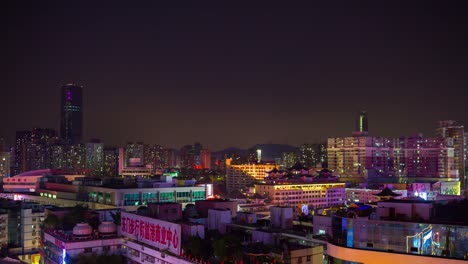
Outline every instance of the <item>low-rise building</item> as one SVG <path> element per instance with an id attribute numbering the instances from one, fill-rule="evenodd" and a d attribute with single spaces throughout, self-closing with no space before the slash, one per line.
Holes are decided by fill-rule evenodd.
<path id="1" fill-rule="evenodd" d="M 182 205 L 179 203 L 150 203 L 147 205 L 148 211 L 148 216 L 158 219 L 171 222 L 175 222 L 181 220 L 182 218 Z"/>
<path id="2" fill-rule="evenodd" d="M 315 208 L 323 208 L 342 205 L 345 203 L 346 196 L 345 195 L 345 183 L 306 183 L 296 184 L 287 183 L 283 184 L 255 184 L 255 192 L 261 195 L 268 195 L 272 205 L 279 205 L 299 207 L 307 206 L 311 205 Z"/>
<path id="3" fill-rule="evenodd" d="M 238 205 L 237 201 L 230 200 L 226 199 L 208 199 L 206 200 L 200 200 L 195 202 L 196 209 L 200 217 L 205 218 L 209 217 L 208 216 L 208 210 L 211 209 L 226 209 L 230 211 L 231 215 L 233 218 L 237 216 L 238 206 Z"/>
<path id="4" fill-rule="evenodd" d="M 75 226 L 72 231 L 56 230 L 46 230 L 44 233 L 44 239 L 42 251 L 43 261 L 44 264 L 58 264 L 67 263 L 71 259 L 79 257 L 81 255 L 90 255 L 94 253 L 98 255 L 105 254 L 118 254 L 122 253 L 122 243 L 123 239 L 118 235 L 117 228 L 115 224 L 111 222 L 102 222 L 99 226 L 98 230 L 93 230 L 89 224 L 85 223 L 80 223 Z"/>
<path id="5" fill-rule="evenodd" d="M 378 202 L 377 211 L 368 217 L 343 217 L 343 215 L 332 215 L 332 238 L 327 245 L 328 263 L 374 263 L 377 258 L 379 263 L 447 263 L 451 264 L 464 263 L 468 257 L 468 237 L 467 212 L 468 204 L 465 200 L 455 201 L 425 201 L 420 198 L 414 199 L 389 200 Z"/>
<path id="6" fill-rule="evenodd" d="M 383 190 L 373 189 L 369 189 L 351 188 L 347 188 L 345 189 L 346 193 L 346 204 L 351 204 L 357 202 L 366 203 L 370 203 L 379 201 L 381 199 L 375 195 L 379 193 Z M 407 190 L 393 190 L 394 193 L 400 194 L 400 198 L 408 197 L 407 196 Z"/>

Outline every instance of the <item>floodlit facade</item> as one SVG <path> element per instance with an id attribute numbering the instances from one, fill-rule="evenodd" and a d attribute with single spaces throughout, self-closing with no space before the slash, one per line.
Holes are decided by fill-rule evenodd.
<path id="1" fill-rule="evenodd" d="M 226 159 L 226 183 L 228 192 L 235 190 L 242 189 L 264 180 L 267 175 L 267 172 L 279 167 L 275 164 L 255 164 L 257 163 L 250 164 L 245 164 L 235 165 L 231 164 L 231 159 Z"/>
<path id="2" fill-rule="evenodd" d="M 394 148 L 395 142 L 391 139 L 371 137 L 359 136 L 357 137 L 333 138 L 328 138 L 328 147 L 327 151 L 328 157 L 328 168 L 337 174 L 343 176 L 368 178 L 374 175 L 385 176 L 401 176 L 402 172 L 395 163 L 400 154 L 399 150 Z M 395 160 L 395 154 L 397 157 Z"/>
<path id="3" fill-rule="evenodd" d="M 462 189 L 466 188 L 465 162 L 465 139 L 464 126 L 457 124 L 457 122 L 450 120 L 445 121 L 439 121 L 438 127 L 436 131 L 437 135 L 443 138 L 453 138 L 453 163 L 454 169 L 458 171 L 458 175 L 460 179 Z"/>
<path id="4" fill-rule="evenodd" d="M 315 208 L 324 208 L 333 206 L 337 206 L 345 204 L 346 197 L 345 190 L 345 183 L 305 183 L 301 184 L 255 184 L 255 192 L 261 195 L 267 195 L 271 200 L 271 204 L 276 205 L 301 207 L 302 210 L 303 205 L 311 205 Z"/>
<path id="5" fill-rule="evenodd" d="M 457 178 L 458 174 L 454 167 L 454 159 L 453 141 L 449 138 L 423 138 L 422 135 L 394 139 L 360 136 L 340 138 L 328 138 L 328 168 L 343 177 L 353 177 L 366 179 L 375 178 L 398 178 L 402 177 L 421 178 Z"/>

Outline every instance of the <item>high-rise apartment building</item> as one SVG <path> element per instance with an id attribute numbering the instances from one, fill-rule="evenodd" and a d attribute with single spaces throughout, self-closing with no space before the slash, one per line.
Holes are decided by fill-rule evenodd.
<path id="1" fill-rule="evenodd" d="M 372 177 L 387 177 L 400 176 L 401 171 L 398 167 L 399 164 L 395 164 L 395 155 L 401 155 L 398 149 L 394 150 L 395 141 L 390 139 L 373 137 L 359 136 L 354 137 L 336 138 L 328 138 L 328 147 L 327 151 L 328 157 L 328 168 L 338 174 L 343 176 L 352 177 L 361 177 L 365 178 Z"/>
<path id="2" fill-rule="evenodd" d="M 61 94 L 61 114 L 60 135 L 66 142 L 68 144 L 76 144 L 82 142 L 83 124 L 83 110 L 82 103 L 83 99 L 82 92 L 82 86 L 79 86 L 73 83 L 74 84 L 67 84 L 62 87 Z"/>
<path id="3" fill-rule="evenodd" d="M 465 176 L 468 177 L 468 132 L 465 132 L 464 135 L 464 149 L 465 153 L 464 157 L 465 167 Z"/>
<path id="4" fill-rule="evenodd" d="M 10 152 L 8 152 L 0 151 L 0 178 L 3 177 L 9 177 L 10 175 L 11 164 L 10 163 L 11 159 L 10 156 Z"/>
<path id="5" fill-rule="evenodd" d="M 162 167 L 162 165 L 163 147 L 159 145 L 145 145 L 144 150 L 144 155 L 145 165 L 150 167 L 154 173 L 156 168 Z"/>
<path id="6" fill-rule="evenodd" d="M 421 135 L 403 138 L 404 142 L 404 174 L 408 177 L 415 177 L 422 178 L 426 177 L 437 178 L 457 178 L 459 172 L 455 169 L 454 162 L 454 155 L 453 140 L 450 138 L 425 138 Z"/>
<path id="7" fill-rule="evenodd" d="M 50 168 L 53 169 L 59 169 L 66 168 L 67 164 L 66 150 L 66 146 L 63 139 L 62 139 L 58 137 L 54 137 L 50 142 L 49 148 Z"/>
<path id="8" fill-rule="evenodd" d="M 97 176 L 102 176 L 104 171 L 104 145 L 98 140 L 91 140 L 90 142 L 86 143 L 86 168 L 90 171 L 92 175 Z"/>
<path id="9" fill-rule="evenodd" d="M 82 171 L 86 169 L 86 148 L 85 144 L 75 144 L 66 146 L 66 166 L 68 170 L 77 172 Z"/>
<path id="10" fill-rule="evenodd" d="M 201 164 L 201 168 L 206 169 L 210 169 L 211 167 L 211 152 L 207 149 L 204 149 L 200 150 L 200 156 Z"/>
<path id="11" fill-rule="evenodd" d="M 106 176 L 117 176 L 118 174 L 119 153 L 117 148 L 113 147 L 104 147 L 104 158 L 103 175 Z"/>
<path id="12" fill-rule="evenodd" d="M 294 152 L 284 152 L 282 156 L 282 163 L 281 165 L 285 168 L 289 168 L 295 165 L 299 160 L 299 154 Z"/>
<path id="13" fill-rule="evenodd" d="M 49 145 L 51 139 L 57 136 L 56 131 L 52 129 L 42 128 L 34 128 L 31 133 L 30 141 L 26 143 L 26 164 L 27 162 L 26 170 L 33 170 L 46 169 L 50 167 Z"/>
<path id="14" fill-rule="evenodd" d="M 31 131 L 17 131 L 16 133 L 15 150 L 15 162 L 14 167 L 15 167 L 13 171 L 14 175 L 24 172 L 28 170 L 27 161 L 27 147 L 29 142 L 31 142 Z"/>
<path id="15" fill-rule="evenodd" d="M 144 157 L 144 145 L 142 142 L 138 142 L 134 143 L 135 142 L 128 142 L 125 148 L 124 167 L 127 167 L 142 166 L 145 164 Z"/>
<path id="16" fill-rule="evenodd" d="M 5 141 L 3 137 L 0 137 L 0 152 L 2 152 L 6 150 L 6 146 Z"/>
<path id="17" fill-rule="evenodd" d="M 163 168 L 173 168 L 177 167 L 177 155 L 176 150 L 172 148 L 168 148 L 163 150 Z"/>
<path id="18" fill-rule="evenodd" d="M 192 145 L 184 145 L 180 150 L 180 166 L 183 168 L 191 168 L 195 163 L 194 154 L 195 156 L 195 150 Z"/>
<path id="19" fill-rule="evenodd" d="M 465 139 L 464 126 L 459 124 L 452 120 L 447 120 L 445 121 L 440 121 L 437 128 L 436 132 L 439 137 L 448 138 L 453 138 L 454 158 L 453 156 L 455 169 L 457 169 L 460 180 L 461 185 L 461 189 L 465 189 L 467 182 L 465 171 Z"/>
<path id="20" fill-rule="evenodd" d="M 311 168 L 319 166 L 322 163 L 327 162 L 327 144 L 325 143 L 317 143 L 313 144 L 302 144 L 299 149 L 300 151 L 300 162 L 305 166 Z"/>
<path id="21" fill-rule="evenodd" d="M 343 177 L 380 178 L 400 177 L 423 178 L 456 178 L 458 174 L 454 169 L 453 163 L 454 157 L 453 141 L 449 138 L 423 138 L 421 134 L 410 137 L 404 137 L 397 139 L 392 139 L 362 136 L 349 137 L 343 138 L 332 138 L 328 139 L 328 168 Z"/>

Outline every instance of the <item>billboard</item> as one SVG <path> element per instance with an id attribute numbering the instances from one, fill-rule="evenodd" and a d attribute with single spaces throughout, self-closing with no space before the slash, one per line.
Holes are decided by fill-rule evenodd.
<path id="1" fill-rule="evenodd" d="M 158 248 L 162 251 L 166 249 L 175 254 L 180 255 L 181 243 L 181 225 L 152 218 L 124 212 L 121 213 L 121 231 L 122 235 Z"/>

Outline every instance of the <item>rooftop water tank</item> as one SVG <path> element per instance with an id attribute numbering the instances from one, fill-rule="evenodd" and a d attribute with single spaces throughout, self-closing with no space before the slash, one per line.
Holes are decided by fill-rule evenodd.
<path id="1" fill-rule="evenodd" d="M 115 223 L 111 222 L 103 222 L 98 226 L 99 233 L 104 234 L 116 233 L 117 231 L 117 227 Z"/>
<path id="2" fill-rule="evenodd" d="M 73 229 L 73 235 L 77 236 L 81 236 L 90 235 L 92 234 L 92 227 L 87 223 L 78 223 Z"/>

